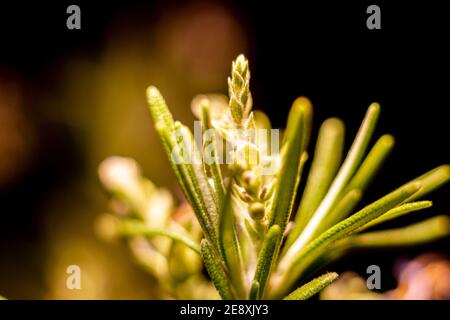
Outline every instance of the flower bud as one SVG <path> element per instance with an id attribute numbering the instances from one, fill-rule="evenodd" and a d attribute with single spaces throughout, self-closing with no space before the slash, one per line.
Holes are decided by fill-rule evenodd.
<path id="1" fill-rule="evenodd" d="M 252 218 L 253 219 L 259 221 L 264 218 L 265 212 L 265 208 L 263 204 L 259 202 L 254 202 L 249 205 L 249 213 Z"/>

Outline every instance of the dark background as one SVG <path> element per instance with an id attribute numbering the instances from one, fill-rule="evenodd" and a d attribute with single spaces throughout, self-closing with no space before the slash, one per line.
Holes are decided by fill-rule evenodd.
<path id="1" fill-rule="evenodd" d="M 376 134 L 391 133 L 396 137 L 396 147 L 363 201 L 375 199 L 399 185 L 441 164 L 449 162 L 448 78 L 450 50 L 448 45 L 449 33 L 448 14 L 442 1 L 412 3 L 408 1 L 383 2 L 375 1 L 295 1 L 295 5 L 284 1 L 259 2 L 233 1 L 219 3 L 231 11 L 247 32 L 248 44 L 242 50 L 249 59 L 252 73 L 251 86 L 255 105 L 269 114 L 275 126 L 283 128 L 291 102 L 299 95 L 309 96 L 315 108 L 314 137 L 321 122 L 329 116 L 338 116 L 346 122 L 346 146 L 349 146 L 369 104 L 376 100 L 383 107 Z M 40 109 L 32 98 L 37 90 L 58 91 L 58 83 L 48 75 L 48 68 L 56 69 L 66 57 L 78 53 L 88 56 L 94 61 L 99 58 L 111 17 L 126 13 L 115 26 L 115 30 L 139 28 L 163 13 L 167 16 L 187 4 L 170 1 L 88 1 L 28 2 L 18 1 L 0 5 L 0 69 L 7 79 L 17 79 L 24 87 L 24 108 L 31 122 L 37 122 L 34 139 L 38 141 L 32 163 L 19 178 L 0 190 L 0 251 L 1 279 L 14 297 L 40 297 L 39 292 L 47 287 L 41 280 L 45 271 L 38 256 L 43 242 L 41 222 L 44 218 L 41 199 L 56 189 L 61 190 L 72 180 L 91 173 L 86 167 L 82 143 L 71 128 L 60 124 L 41 121 Z M 363 274 L 368 264 L 377 264 L 386 270 L 391 270 L 393 261 L 400 255 L 411 257 L 430 250 L 448 253 L 448 241 L 444 241 L 403 251 L 357 254 L 329 269 L 339 271 L 352 269 Z M 29 264 L 31 279 L 37 279 L 30 294 L 15 292 L 5 279 L 15 277 L 16 264 Z M 449 190 L 448 185 L 430 195 L 435 205 L 426 215 L 450 213 Z M 78 31 L 67 30 L 65 9 L 71 4 L 79 4 L 82 12 L 82 29 Z M 367 30 L 365 9 L 371 4 L 378 4 L 381 8 L 382 30 Z M 383 277 L 387 289 L 395 284 L 390 273 L 384 272 Z M 154 41 L 150 31 L 148 41 Z M 226 87 L 218 88 L 225 93 Z"/>

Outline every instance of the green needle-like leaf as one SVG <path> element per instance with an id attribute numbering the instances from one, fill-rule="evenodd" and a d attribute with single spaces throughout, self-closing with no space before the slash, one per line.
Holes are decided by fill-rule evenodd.
<path id="1" fill-rule="evenodd" d="M 379 170 L 379 169 L 388 155 L 392 150 L 394 146 L 395 141 L 392 135 L 386 134 L 379 138 L 367 156 L 354 176 L 350 181 L 346 189 L 350 190 L 354 189 L 365 190 L 367 186 Z"/>
<path id="2" fill-rule="evenodd" d="M 183 163 L 183 155 L 176 152 L 172 153 L 172 150 L 175 150 L 175 143 L 169 133 L 163 130 L 162 131 L 162 137 L 161 137 L 164 148 L 168 154 L 173 169 L 180 184 L 187 199 L 191 205 L 196 216 L 207 238 L 210 239 L 218 248 L 218 243 L 217 232 L 206 206 L 196 192 L 196 188 L 192 179 L 193 174 L 192 169 Z"/>
<path id="3" fill-rule="evenodd" d="M 331 183 L 334 178 L 341 161 L 344 139 L 344 125 L 341 120 L 334 118 L 330 118 L 323 123 L 319 131 L 319 136 L 316 145 L 314 156 L 304 192 L 294 221 L 294 226 L 290 233 L 284 248 L 288 248 L 299 235 L 324 197 Z"/>
<path id="4" fill-rule="evenodd" d="M 199 244 L 194 241 L 187 236 L 177 232 L 169 230 L 170 229 L 154 228 L 148 227 L 147 225 L 138 220 L 133 220 L 125 220 L 123 221 L 117 220 L 118 226 L 117 224 L 119 234 L 126 237 L 143 236 L 151 237 L 158 236 L 166 237 L 171 239 L 176 242 L 183 244 L 197 253 L 200 254 L 200 248 Z"/>
<path id="5" fill-rule="evenodd" d="M 253 285 L 258 285 L 259 289 L 257 296 L 264 299 L 264 292 L 267 280 L 269 278 L 274 262 L 277 258 L 278 255 L 276 251 L 279 250 L 279 244 L 282 236 L 281 232 L 281 228 L 277 225 L 273 225 L 267 233 L 263 242 L 261 250 L 258 256 L 257 265 L 253 281 Z M 256 290 L 254 287 L 252 291 Z"/>
<path id="6" fill-rule="evenodd" d="M 183 191 L 191 203 L 192 197 L 188 195 L 189 193 L 188 187 L 189 183 L 183 175 L 180 168 L 172 161 L 171 155 L 174 145 L 170 138 L 174 131 L 174 121 L 172 115 L 169 110 L 164 99 L 157 88 L 151 85 L 147 90 L 147 98 L 150 112 L 152 116 L 155 128 L 159 136 L 165 151 L 170 161 L 171 166 L 180 185 Z"/>
<path id="7" fill-rule="evenodd" d="M 443 215 L 441 215 L 404 227 L 379 231 L 374 231 L 357 235 L 343 240 L 338 243 L 336 247 L 342 247 L 347 249 L 360 248 L 370 248 L 391 247 L 416 245 L 436 240 L 448 236 L 450 233 L 450 217 Z"/>
<path id="8" fill-rule="evenodd" d="M 183 164 L 187 169 L 193 187 L 196 195 L 199 199 L 215 226 L 218 222 L 218 208 L 217 201 L 214 194 L 203 166 L 202 163 L 202 158 L 199 149 L 195 142 L 191 132 L 187 127 L 182 125 L 178 122 L 175 122 L 175 129 L 182 139 L 181 144 L 182 150 L 188 153 L 187 157 L 190 161 Z"/>
<path id="9" fill-rule="evenodd" d="M 157 88 L 150 86 L 147 90 L 147 96 L 150 109 L 157 130 L 175 173 L 188 200 L 191 204 L 207 237 L 212 241 L 217 244 L 216 228 L 213 226 L 217 225 L 217 204 L 210 186 L 205 172 L 201 162 L 201 156 L 192 136 L 189 129 L 178 123 L 174 123 L 173 118 L 165 102 Z M 178 142 L 176 138 L 183 138 Z"/>
<path id="10" fill-rule="evenodd" d="M 291 293 L 286 297 L 282 300 L 305 300 L 310 298 L 321 291 L 323 289 L 334 281 L 338 276 L 338 274 L 333 272 L 334 273 L 328 273 L 321 276 L 311 281 L 297 289 Z"/>
<path id="11" fill-rule="evenodd" d="M 219 203 L 219 207 L 220 209 L 224 201 L 225 191 L 218 156 L 219 155 L 216 142 L 216 133 L 215 129 L 211 126 L 211 119 L 209 109 L 209 100 L 205 100 L 201 102 L 200 106 L 202 113 L 202 125 L 204 131 L 209 130 L 213 130 L 209 141 L 206 141 L 208 148 L 212 148 L 211 153 L 212 161 L 209 165 L 211 176 L 213 180 L 216 194 L 217 194 L 217 199 Z"/>
<path id="12" fill-rule="evenodd" d="M 334 207 L 324 218 L 315 232 L 314 235 L 319 234 L 334 224 L 345 218 L 351 213 L 362 197 L 362 193 L 378 171 L 386 158 L 394 146 L 394 140 L 393 136 L 386 134 L 379 138 L 366 157 L 359 168 L 342 193 L 342 196 Z"/>
<path id="13" fill-rule="evenodd" d="M 369 108 L 353 143 L 348 153 L 346 158 L 324 198 L 303 231 L 288 250 L 281 260 L 280 264 L 287 265 L 292 259 L 295 254 L 311 241 L 317 229 L 324 218 L 332 209 L 338 200 L 340 194 L 355 172 L 364 156 L 367 147 L 373 132 L 381 109 L 377 103 L 372 103 Z"/>
<path id="14" fill-rule="evenodd" d="M 239 299 L 245 299 L 246 297 L 244 282 L 244 270 L 240 247 L 236 229 L 235 217 L 234 215 L 232 193 L 232 185 L 233 181 L 231 181 L 229 186 L 228 186 L 222 212 L 220 216 L 219 233 L 219 238 L 221 247 L 230 275 L 234 287 Z"/>
<path id="15" fill-rule="evenodd" d="M 412 183 L 401 187 L 362 209 L 358 212 L 341 222 L 327 230 L 311 242 L 303 249 L 297 253 L 289 263 L 285 265 L 279 264 L 279 272 L 281 279 L 279 279 L 276 288 L 286 290 L 287 288 L 291 287 L 295 280 L 313 261 L 317 259 L 325 252 L 327 247 L 336 241 L 343 238 L 367 223 L 386 212 L 410 197 L 420 189 L 420 183 Z M 283 292 L 274 291 L 276 296 L 283 293 Z"/>
<path id="16" fill-rule="evenodd" d="M 207 239 L 203 239 L 201 242 L 201 254 L 207 271 L 213 283 L 220 295 L 224 300 L 228 300 L 235 299 L 231 285 L 230 279 L 221 261 L 223 261 L 217 255 L 213 246 L 209 243 Z"/>
<path id="17" fill-rule="evenodd" d="M 447 165 L 442 165 L 426 173 L 411 181 L 412 182 L 421 182 L 422 186 L 421 190 L 412 196 L 408 201 L 412 201 L 420 198 L 432 191 L 436 189 L 446 183 L 450 181 L 450 165 L 446 164 Z"/>
<path id="18" fill-rule="evenodd" d="M 377 225 L 409 213 L 428 208 L 432 206 L 432 201 L 419 201 L 417 202 L 406 203 L 390 210 L 384 214 L 368 223 L 357 231 L 360 232 L 367 229 Z"/>
<path id="19" fill-rule="evenodd" d="M 298 98 L 294 103 L 289 114 L 287 127 L 284 139 L 284 143 L 282 153 L 282 162 L 275 186 L 273 201 L 269 210 L 269 227 L 278 223 L 283 233 L 291 213 L 294 200 L 296 195 L 303 163 L 302 158 L 304 156 L 310 133 L 310 129 L 312 118 L 312 110 L 311 103 L 305 98 Z"/>
<path id="20" fill-rule="evenodd" d="M 359 168 L 342 193 L 342 195 L 336 205 L 327 216 L 325 216 L 318 229 L 315 233 L 315 236 L 329 227 L 347 217 L 359 202 L 362 197 L 362 193 L 378 171 L 390 152 L 392 151 L 395 141 L 392 135 L 386 134 L 379 138 L 366 157 Z"/>
<path id="21" fill-rule="evenodd" d="M 360 200 L 362 196 L 362 192 L 358 189 L 353 189 L 346 193 L 340 200 L 337 204 L 324 219 L 317 230 L 316 235 L 318 235 L 332 226 L 336 223 L 342 220 L 349 215 L 350 215 Z"/>
<path id="22" fill-rule="evenodd" d="M 393 147 L 395 142 L 391 135 L 382 135 L 366 155 L 380 112 L 377 102 L 370 105 L 353 142 L 343 162 L 344 124 L 337 118 L 327 119 L 320 128 L 310 170 L 294 221 L 290 222 L 304 164 L 307 160 L 312 121 L 312 105 L 306 97 L 295 99 L 289 114 L 279 154 L 278 149 L 278 131 L 271 131 L 270 119 L 262 112 L 251 112 L 252 104 L 249 63 L 242 53 L 233 61 L 228 84 L 229 97 L 218 94 L 198 96 L 192 101 L 192 109 L 196 117 L 201 120 L 201 128 L 195 123 L 195 139 L 190 129 L 174 119 L 157 87 L 149 86 L 146 93 L 150 111 L 155 127 L 179 184 L 202 229 L 182 210 L 174 207 L 172 198 L 156 188 L 149 180 L 143 178 L 139 168 L 134 161 L 119 159 L 102 164 L 99 173 L 102 181 L 116 203 L 124 204 L 111 209 L 122 218 L 114 218 L 114 225 L 102 220 L 98 229 L 105 236 L 122 236 L 128 240 L 136 260 L 156 276 L 163 292 L 175 298 L 187 296 L 194 291 L 210 297 L 211 284 L 200 271 L 195 252 L 200 255 L 215 287 L 223 299 L 260 299 L 284 297 L 295 284 L 310 279 L 317 268 L 343 255 L 351 248 L 389 247 L 418 244 L 450 235 L 450 217 L 440 216 L 402 228 L 370 232 L 364 232 L 369 228 L 415 211 L 431 207 L 431 201 L 415 201 L 450 180 L 450 165 L 442 165 L 422 175 L 354 213 L 359 201 Z M 297 300 L 309 298 L 337 278 L 337 273 L 329 273 L 315 279 L 292 292 L 284 299 Z M 225 150 L 227 164 L 220 164 Z M 197 133 L 207 133 L 202 139 L 197 140 Z M 202 231 L 204 238 L 199 245 L 195 240 L 200 238 Z M 139 246 L 143 241 L 149 245 L 143 249 Z M 224 173 L 231 175 L 231 179 L 224 179 Z M 269 176 L 267 169 L 276 169 Z M 288 235 L 282 251 L 283 238 Z M 256 129 L 268 129 L 264 134 Z"/>

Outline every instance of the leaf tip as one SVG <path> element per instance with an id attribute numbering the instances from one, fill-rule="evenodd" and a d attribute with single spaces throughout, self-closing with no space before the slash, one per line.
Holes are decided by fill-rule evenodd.
<path id="1" fill-rule="evenodd" d="M 450 179 L 450 164 L 445 164 L 440 167 L 440 171 L 442 172 L 443 177 L 447 178 L 445 179 Z"/>
<path id="2" fill-rule="evenodd" d="M 389 134 L 384 134 L 380 139 L 380 143 L 382 143 L 385 147 L 389 149 L 393 147 L 395 143 L 395 139 L 393 135 Z"/>
<path id="3" fill-rule="evenodd" d="M 327 119 L 323 122 L 322 127 L 324 127 L 324 129 L 328 131 L 329 130 L 335 132 L 339 132 L 339 133 L 343 132 L 345 127 L 344 123 L 341 119 L 333 117 Z"/>
<path id="4" fill-rule="evenodd" d="M 368 109 L 368 111 L 369 113 L 378 115 L 380 113 L 381 109 L 380 104 L 376 102 L 372 102 L 374 103 L 371 103 Z"/>
<path id="5" fill-rule="evenodd" d="M 159 90 L 154 86 L 152 85 L 148 87 L 146 91 L 147 99 L 149 102 L 149 103 L 153 102 L 155 98 L 159 98 L 161 95 Z"/>
<path id="6" fill-rule="evenodd" d="M 312 115 L 312 104 L 310 100 L 308 98 L 301 96 L 302 97 L 298 97 L 294 102 L 292 107 L 293 109 L 294 110 L 300 112 L 306 116 L 308 118 L 310 118 Z"/>

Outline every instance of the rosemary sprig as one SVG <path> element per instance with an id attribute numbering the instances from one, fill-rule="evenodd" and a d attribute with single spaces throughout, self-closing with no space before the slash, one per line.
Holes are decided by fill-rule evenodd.
<path id="1" fill-rule="evenodd" d="M 330 185 L 333 180 L 338 169 L 341 161 L 344 139 L 344 125 L 342 121 L 336 118 L 332 118 L 325 121 L 322 125 L 320 129 L 313 160 L 305 188 L 295 219 L 294 227 L 290 233 L 286 242 L 285 248 L 290 247 L 293 242 L 301 233 L 327 192 Z"/>
<path id="2" fill-rule="evenodd" d="M 124 202 L 127 214 L 121 217 L 117 233 L 131 241 L 147 239 L 147 251 L 145 255 L 138 255 L 137 260 L 155 275 L 169 292 L 176 293 L 177 278 L 170 275 L 170 265 L 182 265 L 192 269 L 202 279 L 201 270 L 185 258 L 197 258 L 199 252 L 213 284 L 223 299 L 260 299 L 284 297 L 299 280 L 312 279 L 314 268 L 339 257 L 351 249 L 419 244 L 450 235 L 449 217 L 439 216 L 404 228 L 367 232 L 367 229 L 418 210 L 431 207 L 431 201 L 415 201 L 450 180 L 450 165 L 443 165 L 405 184 L 387 195 L 355 212 L 356 207 L 393 147 L 395 139 L 390 135 L 381 136 L 366 155 L 381 110 L 377 102 L 370 105 L 351 147 L 342 163 L 345 127 L 341 120 L 334 118 L 326 120 L 320 128 L 311 167 L 296 215 L 291 219 L 303 167 L 307 159 L 312 122 L 312 104 L 304 97 L 295 100 L 290 111 L 280 153 L 272 145 L 278 142 L 278 131 L 256 135 L 251 130 L 262 129 L 272 130 L 269 117 L 259 111 L 251 111 L 250 75 L 249 64 L 244 55 L 239 55 L 232 65 L 231 75 L 228 79 L 228 99 L 208 94 L 193 100 L 194 114 L 201 120 L 202 130 L 215 133 L 198 140 L 186 126 L 174 120 L 158 89 L 149 86 L 147 93 L 150 111 L 158 134 L 176 177 L 200 225 L 177 221 L 176 214 L 172 217 L 172 198 L 160 208 L 160 215 L 148 212 L 159 193 L 151 182 L 142 177 L 134 165 L 126 183 L 116 179 L 113 185 L 106 179 L 100 179 L 116 201 Z M 333 281 L 338 274 L 329 273 L 315 279 L 292 292 L 285 299 L 307 299 Z M 224 147 L 231 148 L 225 163 L 218 163 Z M 174 244 L 184 250 L 182 255 L 173 254 Z M 266 168 L 274 168 L 273 174 L 262 174 Z M 140 250 L 132 246 L 135 253 Z"/>

